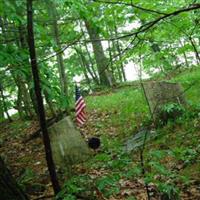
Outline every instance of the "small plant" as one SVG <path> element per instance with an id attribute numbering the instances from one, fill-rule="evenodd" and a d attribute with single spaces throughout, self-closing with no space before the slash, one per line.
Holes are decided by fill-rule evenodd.
<path id="1" fill-rule="evenodd" d="M 166 104 L 161 108 L 160 115 L 161 122 L 164 124 L 167 124 L 168 121 L 177 119 L 179 117 L 183 114 L 185 110 L 183 106 L 177 103 L 170 103 Z"/>
<path id="2" fill-rule="evenodd" d="M 106 197 L 110 197 L 111 195 L 119 193 L 120 189 L 117 183 L 118 183 L 118 182 L 120 178 L 121 177 L 117 174 L 113 174 L 108 176 L 103 177 L 98 180 L 97 179 L 96 185 L 99 191 L 103 193 L 105 196 Z"/>
<path id="3" fill-rule="evenodd" d="M 21 176 L 17 179 L 18 184 L 24 189 L 26 188 L 26 184 L 27 185 L 34 179 L 36 175 L 33 171 L 33 170 L 28 168 L 26 169 L 25 169 Z"/>
<path id="4" fill-rule="evenodd" d="M 164 163 L 163 165 L 163 160 L 171 153 L 167 150 L 153 150 L 148 153 L 148 160 L 146 164 L 148 170 L 144 178 L 145 183 L 149 184 L 152 183 L 155 185 L 162 200 L 179 200 L 179 190 L 176 186 L 175 182 L 180 178 L 179 174 L 172 170 L 168 169 L 168 168 Z"/>
<path id="5" fill-rule="evenodd" d="M 80 197 L 81 198 L 83 196 L 89 198 L 87 199 L 91 199 L 92 194 L 93 196 L 92 192 L 87 193 L 87 191 L 93 191 L 93 185 L 91 181 L 92 181 L 88 175 L 80 175 L 78 176 L 74 176 L 65 183 L 64 186 L 61 191 L 57 196 L 57 199 L 61 199 L 59 198 L 66 200 L 74 200 L 78 198 L 76 197 Z"/>
<path id="6" fill-rule="evenodd" d="M 159 185 L 158 183 L 158 188 L 161 194 L 160 197 L 161 195 L 161 200 L 180 200 L 179 194 L 179 190 L 178 189 L 175 185 L 166 183 L 160 183 Z"/>

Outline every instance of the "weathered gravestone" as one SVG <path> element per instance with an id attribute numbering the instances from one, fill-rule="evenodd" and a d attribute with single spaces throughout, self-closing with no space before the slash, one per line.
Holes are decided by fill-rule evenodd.
<path id="1" fill-rule="evenodd" d="M 148 82 L 144 84 L 145 93 L 148 100 L 151 112 L 153 116 L 155 122 L 157 122 L 160 120 L 165 122 L 170 117 L 175 118 L 180 114 L 177 110 L 174 110 L 173 113 L 170 113 L 171 116 L 169 116 L 169 113 L 167 113 L 163 111 L 163 107 L 167 104 L 174 103 L 180 105 L 185 105 L 186 101 L 183 94 L 183 90 L 180 84 L 176 83 L 171 83 L 163 81 L 164 82 L 159 82 L 151 81 L 153 82 Z"/>
<path id="2" fill-rule="evenodd" d="M 144 145 L 144 141 L 145 143 L 147 142 L 151 140 L 152 140 L 158 136 L 158 133 L 154 130 L 149 130 L 145 128 L 144 128 L 140 130 L 129 138 L 128 139 L 125 144 L 125 146 L 124 150 L 128 152 L 129 152 L 140 149 Z"/>
<path id="3" fill-rule="evenodd" d="M 65 117 L 65 118 L 54 124 L 49 128 L 50 137 L 53 155 L 53 159 L 54 159 L 56 165 L 58 166 L 67 168 L 74 164 L 80 163 L 84 161 L 89 158 L 90 154 L 90 152 L 86 143 L 83 138 L 79 132 L 74 126 L 72 121 L 69 117 Z"/>

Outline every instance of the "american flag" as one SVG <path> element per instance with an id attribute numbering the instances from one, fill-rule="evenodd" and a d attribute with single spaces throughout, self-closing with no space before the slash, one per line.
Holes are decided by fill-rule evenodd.
<path id="1" fill-rule="evenodd" d="M 80 126 L 84 124 L 86 120 L 85 109 L 86 105 L 82 96 L 81 95 L 80 91 L 77 85 L 75 87 L 75 96 L 76 100 L 75 107 L 75 112 L 77 124 Z"/>

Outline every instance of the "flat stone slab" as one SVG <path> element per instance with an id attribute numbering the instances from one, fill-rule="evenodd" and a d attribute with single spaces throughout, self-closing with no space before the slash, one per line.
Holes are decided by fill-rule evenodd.
<path id="1" fill-rule="evenodd" d="M 138 150 L 139 147 L 140 149 L 143 145 L 145 137 L 145 133 L 146 134 L 146 138 L 145 143 L 153 139 L 158 135 L 156 131 L 149 131 L 145 129 L 144 129 L 142 130 L 141 130 L 132 136 L 126 141 L 125 146 L 125 150 L 128 152 L 135 151 L 133 150 Z"/>
<path id="2" fill-rule="evenodd" d="M 65 118 L 54 124 L 49 128 L 50 138 L 54 160 L 56 165 L 60 166 L 60 167 L 68 165 L 68 166 L 71 165 L 83 162 L 89 158 L 90 156 L 90 151 L 85 141 L 78 130 L 74 127 L 73 123 L 70 117 L 65 117 Z"/>

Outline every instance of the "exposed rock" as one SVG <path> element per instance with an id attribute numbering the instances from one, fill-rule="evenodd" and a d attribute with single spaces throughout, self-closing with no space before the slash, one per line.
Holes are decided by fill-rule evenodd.
<path id="1" fill-rule="evenodd" d="M 163 111 L 163 107 L 168 104 L 186 105 L 186 102 L 181 85 L 177 83 L 171 83 L 163 81 L 164 82 L 158 82 L 152 81 L 144 84 L 144 87 L 147 98 L 148 99 L 151 112 L 156 123 L 160 120 L 164 122 L 168 121 L 168 119 L 174 119 L 181 114 L 180 110 L 173 109 L 172 108 L 170 112 L 165 112 Z"/>
<path id="2" fill-rule="evenodd" d="M 78 163 L 85 161 L 89 156 L 90 152 L 86 143 L 83 138 L 79 132 L 74 126 L 72 121 L 69 117 L 65 117 L 65 118 L 56 123 L 49 128 L 50 138 L 52 146 L 53 155 L 56 165 L 65 167 Z"/>

